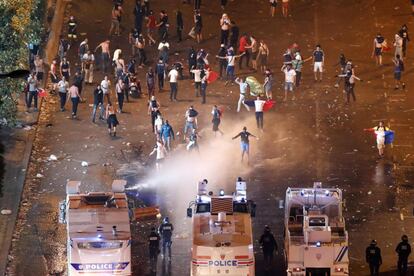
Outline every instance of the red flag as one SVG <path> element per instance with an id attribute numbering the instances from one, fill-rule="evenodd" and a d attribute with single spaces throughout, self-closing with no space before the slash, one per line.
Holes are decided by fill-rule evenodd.
<path id="1" fill-rule="evenodd" d="M 208 76 L 207 81 L 209 84 L 212 83 L 218 79 L 219 75 L 218 73 L 213 71 L 209 71 L 209 75 Z"/>
<path id="2" fill-rule="evenodd" d="M 264 112 L 269 110 L 274 106 L 276 102 L 273 100 L 266 100 L 264 106 L 263 105 L 263 110 Z"/>
<path id="3" fill-rule="evenodd" d="M 42 89 L 39 89 L 38 92 L 38 96 L 41 97 L 46 97 L 47 95 L 47 94 L 46 90 Z"/>

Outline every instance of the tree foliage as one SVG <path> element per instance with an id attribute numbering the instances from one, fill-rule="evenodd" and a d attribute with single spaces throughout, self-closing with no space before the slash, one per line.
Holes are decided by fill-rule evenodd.
<path id="1" fill-rule="evenodd" d="M 2 26 L 0 33 L 0 73 L 6 73 L 18 69 L 29 69 L 29 54 L 28 45 L 31 43 L 36 44 L 40 44 L 43 31 L 43 24 L 44 20 L 45 0 L 0 0 L 0 26 Z M 17 100 L 20 94 L 23 90 L 24 84 L 22 80 L 4 79 L 0 81 L 0 119 L 3 123 L 5 119 L 9 125 L 15 123 L 17 108 Z"/>

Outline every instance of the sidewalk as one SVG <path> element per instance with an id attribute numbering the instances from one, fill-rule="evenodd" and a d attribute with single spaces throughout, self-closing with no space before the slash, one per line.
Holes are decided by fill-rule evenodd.
<path id="1" fill-rule="evenodd" d="M 16 238 L 13 235 L 19 210 L 22 193 L 25 183 L 28 165 L 32 152 L 33 145 L 38 127 L 37 125 L 41 111 L 38 113 L 26 113 L 24 99 L 19 102 L 18 120 L 22 127 L 18 128 L 6 128 L 0 129 L 0 140 L 4 147 L 4 174 L 1 182 L 2 196 L 0 202 L 0 210 L 11 210 L 11 215 L 0 215 L 0 275 L 5 275 L 7 263 L 9 260 L 9 251 L 12 241 Z M 51 30 L 45 50 L 46 55 L 44 59 L 46 64 L 50 64 L 55 55 L 50 53 L 56 53 L 57 49 L 56 47 L 63 21 L 63 12 L 66 4 L 65 1 L 57 0 L 55 12 L 53 18 Z M 39 106 L 43 106 L 43 101 L 39 98 Z M 53 3 L 49 0 L 48 7 Z M 47 73 L 44 77 L 47 78 Z"/>

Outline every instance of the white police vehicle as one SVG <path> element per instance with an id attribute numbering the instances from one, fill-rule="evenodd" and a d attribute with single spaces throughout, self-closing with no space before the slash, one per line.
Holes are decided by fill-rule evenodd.
<path id="1" fill-rule="evenodd" d="M 285 255 L 287 263 L 287 275 L 292 276 L 310 275 L 315 276 L 337 276 L 349 274 L 348 241 L 348 234 L 345 227 L 345 220 L 342 214 L 342 190 L 335 188 L 322 188 L 321 182 L 316 182 L 313 188 L 288 188 L 286 192 L 285 209 Z"/>
<path id="2" fill-rule="evenodd" d="M 67 195 L 66 200 L 60 203 L 60 215 L 59 219 L 61 223 L 66 223 L 67 227 L 67 249 L 68 271 L 68 276 L 81 275 L 131 275 L 131 243 L 130 222 L 128 204 L 127 198 L 124 192 L 125 181 L 121 180 L 114 180 L 112 186 L 112 192 L 93 192 L 85 194 L 79 192 L 80 181 L 68 181 L 66 189 Z"/>
<path id="3" fill-rule="evenodd" d="M 212 192 L 207 193 L 207 181 L 205 180 L 198 184 L 198 194 L 195 201 L 191 202 L 190 206 L 187 210 L 187 216 L 192 218 L 193 225 L 191 275 L 193 276 L 210 275 L 243 276 L 255 276 L 255 264 L 253 248 L 253 244 L 251 220 L 255 213 L 255 204 L 247 199 L 246 186 L 246 182 L 239 178 L 236 184 L 236 192 L 231 195 L 224 195 L 224 191 L 221 189 L 219 195 L 213 195 Z"/>

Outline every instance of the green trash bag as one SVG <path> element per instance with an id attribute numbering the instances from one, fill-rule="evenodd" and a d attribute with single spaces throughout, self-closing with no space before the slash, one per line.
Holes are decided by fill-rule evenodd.
<path id="1" fill-rule="evenodd" d="M 264 96 L 264 93 L 263 86 L 256 78 L 252 76 L 248 76 L 246 79 L 246 81 L 249 85 L 250 89 L 250 95 L 253 96 L 257 97 L 258 96 Z"/>

